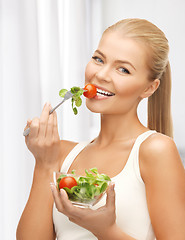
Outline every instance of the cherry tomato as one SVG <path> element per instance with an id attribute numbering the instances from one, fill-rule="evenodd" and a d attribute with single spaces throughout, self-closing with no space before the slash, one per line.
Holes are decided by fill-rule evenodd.
<path id="1" fill-rule="evenodd" d="M 95 86 L 91 84 L 87 84 L 84 88 L 84 90 L 88 90 L 82 94 L 87 98 L 94 98 L 92 97 L 96 96 L 97 92 L 97 90 Z"/>
<path id="2" fill-rule="evenodd" d="M 60 180 L 59 185 L 59 189 L 66 187 L 70 189 L 75 186 L 77 186 L 77 182 L 74 177 L 70 176 L 65 176 L 67 177 L 64 177 Z"/>

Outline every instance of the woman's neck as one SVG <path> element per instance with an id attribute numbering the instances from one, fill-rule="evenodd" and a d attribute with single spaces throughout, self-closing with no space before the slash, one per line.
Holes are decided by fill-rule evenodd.
<path id="1" fill-rule="evenodd" d="M 99 135 L 96 140 L 96 144 L 97 143 L 102 146 L 107 146 L 110 144 L 114 142 L 120 142 L 129 140 L 135 138 L 142 133 L 148 129 L 144 126 L 142 124 L 139 120 L 137 114 L 133 116 L 128 116 L 130 115 L 125 116 L 121 115 L 110 115 L 102 114 L 101 117 L 101 129 Z"/>

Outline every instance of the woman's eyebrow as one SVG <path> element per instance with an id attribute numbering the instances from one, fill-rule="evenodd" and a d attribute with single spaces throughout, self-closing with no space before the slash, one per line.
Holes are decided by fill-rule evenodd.
<path id="1" fill-rule="evenodd" d="M 130 61 L 122 60 L 116 60 L 115 63 L 119 63 L 128 64 L 133 68 L 134 68 L 135 71 L 137 69 L 133 66 L 134 65 L 129 62 Z"/>
<path id="2" fill-rule="evenodd" d="M 134 65 L 129 62 L 130 61 L 123 60 L 116 60 L 115 63 L 121 63 L 128 64 L 135 70 L 137 69 L 133 66 Z M 104 56 L 102 57 L 106 59 L 106 56 L 99 50 L 94 51 L 98 53 L 102 56 Z"/>
<path id="3" fill-rule="evenodd" d="M 101 55 L 106 59 L 106 57 L 100 50 L 96 50 L 95 52 L 100 54 Z"/>

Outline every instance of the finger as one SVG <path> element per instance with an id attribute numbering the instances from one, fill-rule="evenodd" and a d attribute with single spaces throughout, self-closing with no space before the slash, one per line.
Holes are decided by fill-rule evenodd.
<path id="1" fill-rule="evenodd" d="M 57 114 L 55 110 L 53 113 L 52 112 L 54 122 L 53 129 L 53 134 L 54 138 L 58 140 L 59 138 L 58 127 Z"/>
<path id="2" fill-rule="evenodd" d="M 54 119 L 53 114 L 50 114 L 48 120 L 46 132 L 46 137 L 51 140 L 53 132 Z"/>
<path id="3" fill-rule="evenodd" d="M 39 117 L 38 119 L 37 117 L 33 119 L 30 126 L 30 132 L 28 136 L 30 137 L 28 138 L 33 138 L 34 136 L 34 138 L 38 136 L 39 128 Z"/>
<path id="4" fill-rule="evenodd" d="M 48 103 L 46 103 L 43 108 L 40 118 L 40 122 L 39 137 L 41 138 L 45 137 L 46 133 L 47 125 L 49 117 L 49 112 L 51 108 L 51 105 Z"/>
<path id="5" fill-rule="evenodd" d="M 32 120 L 28 119 L 27 121 L 27 125 L 25 126 L 24 131 L 28 128 L 30 127 Z"/>
<path id="6" fill-rule="evenodd" d="M 33 120 L 29 119 L 27 121 L 27 125 L 30 126 L 32 121 Z"/>
<path id="7" fill-rule="evenodd" d="M 114 191 L 115 184 L 113 183 L 112 182 L 108 189 L 107 194 L 106 205 L 109 209 L 109 207 L 114 207 L 115 209 L 115 189 Z"/>
<path id="8" fill-rule="evenodd" d="M 50 183 L 50 188 L 51 186 L 52 193 L 54 200 L 57 210 L 61 212 L 62 214 L 63 212 L 63 207 L 61 201 L 59 192 L 54 183 Z"/>
<path id="9" fill-rule="evenodd" d="M 68 196 L 65 190 L 64 189 L 60 189 L 60 194 L 63 207 L 64 214 L 69 217 L 79 217 L 81 214 L 82 216 L 83 209 L 81 209 L 82 211 L 79 211 L 78 207 L 73 206 L 73 205 L 68 198 Z"/>

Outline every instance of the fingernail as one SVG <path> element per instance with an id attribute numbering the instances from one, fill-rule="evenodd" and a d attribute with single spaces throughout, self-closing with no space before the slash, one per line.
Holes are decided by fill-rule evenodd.
<path id="1" fill-rule="evenodd" d="M 64 189 L 60 189 L 60 194 L 63 195 L 65 190 Z"/>
<path id="2" fill-rule="evenodd" d="M 50 185 L 52 191 L 53 191 L 55 187 L 56 187 L 54 183 L 51 182 Z"/>
<path id="3" fill-rule="evenodd" d="M 45 107 L 47 107 L 51 104 L 48 102 L 46 102 L 44 106 Z"/>
<path id="4" fill-rule="evenodd" d="M 115 187 L 115 183 L 110 184 L 112 185 L 112 189 L 113 191 Z"/>
<path id="5" fill-rule="evenodd" d="M 46 107 L 50 109 L 52 108 L 51 104 L 48 102 L 47 101 Z"/>
<path id="6" fill-rule="evenodd" d="M 30 120 L 27 120 L 27 125 L 28 125 L 32 122 Z"/>

